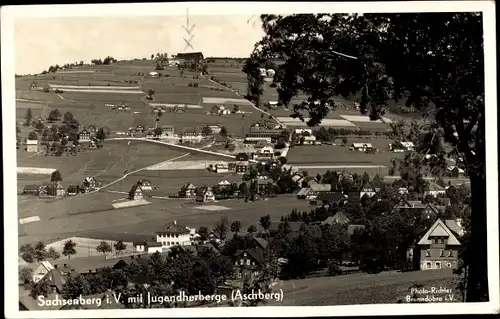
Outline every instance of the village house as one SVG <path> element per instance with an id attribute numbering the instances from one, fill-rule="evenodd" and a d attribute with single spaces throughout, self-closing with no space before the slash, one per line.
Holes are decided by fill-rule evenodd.
<path id="1" fill-rule="evenodd" d="M 320 193 L 327 193 L 331 192 L 331 186 L 332 185 L 328 184 L 311 183 L 308 187 L 302 188 L 297 194 L 297 198 L 300 199 L 311 200 L 315 200 Z"/>
<path id="2" fill-rule="evenodd" d="M 201 202 L 215 201 L 215 197 L 211 187 L 203 186 L 197 189 L 196 197 L 196 201 Z"/>
<path id="3" fill-rule="evenodd" d="M 303 177 L 297 180 L 297 184 L 301 187 L 303 188 L 307 188 L 312 184 L 317 184 L 318 182 L 315 177 L 311 176 L 303 176 Z"/>
<path id="4" fill-rule="evenodd" d="M 150 71 L 148 75 L 151 77 L 158 77 L 159 75 L 159 73 L 154 71 L 151 72 Z"/>
<path id="5" fill-rule="evenodd" d="M 162 247 L 168 249 L 174 246 L 180 246 L 191 245 L 190 230 L 186 226 L 179 224 L 175 220 L 164 229 L 164 230 L 156 232 L 156 241 L 162 244 Z"/>
<path id="6" fill-rule="evenodd" d="M 85 129 L 83 129 L 79 132 L 78 136 L 78 140 L 81 144 L 81 142 L 86 142 L 90 141 L 91 136 L 89 131 Z"/>
<path id="7" fill-rule="evenodd" d="M 37 283 L 38 282 L 46 276 L 54 267 L 49 261 L 43 261 L 33 264 L 35 265 L 30 265 L 30 267 L 29 268 L 33 270 L 32 273 L 32 279 L 33 283 Z"/>
<path id="8" fill-rule="evenodd" d="M 156 252 L 162 252 L 162 244 L 158 242 L 145 241 L 143 242 L 137 242 L 133 243 L 136 252 L 143 253 L 153 254 Z"/>
<path id="9" fill-rule="evenodd" d="M 389 149 L 394 152 L 406 152 L 413 151 L 415 148 L 413 142 L 401 142 L 397 141 L 389 145 Z"/>
<path id="10" fill-rule="evenodd" d="M 66 188 L 59 182 L 52 182 L 48 184 L 47 183 L 46 189 L 47 195 L 51 196 L 60 197 L 64 196 L 66 193 Z"/>
<path id="11" fill-rule="evenodd" d="M 99 183 L 97 181 L 94 177 L 86 177 L 83 182 L 83 187 L 84 187 L 86 192 L 88 192 L 96 189 L 99 187 Z"/>
<path id="12" fill-rule="evenodd" d="M 312 135 L 313 133 L 312 129 L 308 128 L 298 128 L 294 130 L 295 134 L 300 135 Z"/>
<path id="13" fill-rule="evenodd" d="M 236 173 L 239 174 L 243 174 L 247 173 L 249 166 L 249 158 L 248 154 L 244 153 L 238 153 L 235 157 L 236 162 L 235 169 Z"/>
<path id="14" fill-rule="evenodd" d="M 443 187 L 432 181 L 431 180 L 428 184 L 428 190 L 424 191 L 424 196 L 431 196 L 436 197 L 439 195 L 446 195 L 446 189 Z"/>
<path id="15" fill-rule="evenodd" d="M 276 141 L 279 137 L 283 135 L 283 130 L 279 129 L 268 129 L 257 127 L 255 127 L 250 129 L 246 136 L 246 138 L 254 138 L 258 137 L 263 138 L 271 138 L 271 142 Z"/>
<path id="16" fill-rule="evenodd" d="M 244 144 L 256 144 L 260 142 L 263 142 L 267 144 L 271 144 L 272 142 L 272 138 L 268 137 L 245 137 L 244 142 Z"/>
<path id="17" fill-rule="evenodd" d="M 89 125 L 87 129 L 90 134 L 90 137 L 95 137 L 97 133 L 97 129 L 96 126 L 92 125 Z"/>
<path id="18" fill-rule="evenodd" d="M 226 163 L 219 163 L 214 165 L 214 171 L 217 173 L 228 173 L 229 171 L 229 165 Z"/>
<path id="19" fill-rule="evenodd" d="M 263 147 L 259 150 L 259 151 L 257 155 L 258 158 L 273 158 L 274 156 L 274 149 L 272 146 L 268 145 Z"/>
<path id="20" fill-rule="evenodd" d="M 210 134 L 208 135 L 216 135 L 220 134 L 220 133 L 222 129 L 219 125 L 206 125 L 206 129 L 207 127 L 210 131 Z"/>
<path id="21" fill-rule="evenodd" d="M 344 225 L 349 223 L 349 219 L 343 212 L 339 211 L 333 216 L 328 217 L 328 218 L 321 222 L 321 225 L 333 225 L 337 224 Z"/>
<path id="22" fill-rule="evenodd" d="M 23 189 L 23 194 L 28 195 L 40 196 L 42 194 L 46 193 L 46 185 L 25 185 Z"/>
<path id="23" fill-rule="evenodd" d="M 303 136 L 301 139 L 302 144 L 305 145 L 314 145 L 316 142 L 316 137 L 312 135 L 308 135 L 310 136 Z"/>
<path id="24" fill-rule="evenodd" d="M 161 125 L 161 127 L 160 127 L 162 132 L 161 135 L 161 137 L 171 137 L 175 135 L 175 130 L 174 126 L 168 125 Z"/>
<path id="25" fill-rule="evenodd" d="M 334 205 L 332 204 L 338 205 L 346 202 L 346 197 L 343 193 L 339 192 L 320 192 L 315 198 L 310 201 L 311 205 L 316 206 L 321 206 L 326 205 L 324 206 Z"/>
<path id="26" fill-rule="evenodd" d="M 365 152 L 373 149 L 373 147 L 371 143 L 352 143 L 350 147 L 349 146 L 349 150 L 354 151 L 358 151 Z"/>
<path id="27" fill-rule="evenodd" d="M 378 182 L 374 181 L 370 181 L 364 184 L 358 184 L 352 185 L 351 189 L 349 190 L 348 195 L 349 201 L 354 202 L 359 202 L 363 196 L 373 197 L 373 196 L 379 192 L 382 187 L 382 184 Z"/>
<path id="28" fill-rule="evenodd" d="M 258 179 L 257 182 L 257 193 L 260 195 L 266 194 L 270 192 L 273 193 L 275 184 L 272 179 Z"/>
<path id="29" fill-rule="evenodd" d="M 447 167 L 447 172 L 448 176 L 452 177 L 453 178 L 457 178 L 464 177 L 465 175 L 465 171 L 462 169 L 456 166 L 451 166 Z"/>
<path id="30" fill-rule="evenodd" d="M 406 210 L 411 212 L 415 216 L 419 215 L 425 218 L 430 219 L 436 218 L 439 214 L 439 213 L 445 209 L 445 207 L 437 206 L 429 203 L 427 204 L 421 202 L 423 201 L 410 201 L 405 199 L 401 199 L 400 202 L 395 205 L 393 209 L 395 211 L 402 210 Z"/>
<path id="31" fill-rule="evenodd" d="M 129 192 L 128 199 L 131 200 L 140 200 L 144 198 L 144 194 L 142 189 L 140 185 L 137 183 L 131 187 L 131 188 Z"/>
<path id="32" fill-rule="evenodd" d="M 237 250 L 233 257 L 234 264 L 233 268 L 234 274 L 234 278 L 238 281 L 242 283 L 247 283 L 251 284 L 260 274 L 263 269 L 267 266 L 264 256 L 264 252 L 268 244 L 264 239 L 260 238 L 254 238 L 252 247 L 244 250 Z"/>
<path id="33" fill-rule="evenodd" d="M 178 194 L 180 198 L 195 198 L 196 196 L 196 190 L 197 190 L 196 186 L 191 183 L 187 183 L 181 187 L 181 189 Z"/>
<path id="34" fill-rule="evenodd" d="M 27 152 L 31 152 L 35 153 L 38 152 L 38 140 L 34 140 L 26 139 L 26 150 Z"/>
<path id="35" fill-rule="evenodd" d="M 414 258 L 420 256 L 420 270 L 427 270 L 447 268 L 457 269 L 458 261 L 458 254 L 461 244 L 459 240 L 460 236 L 456 231 L 460 231 L 460 227 L 455 220 L 448 220 L 444 222 L 440 219 L 437 219 L 435 223 L 431 226 L 425 234 L 420 240 L 417 245 L 419 250 Z"/>
<path id="36" fill-rule="evenodd" d="M 143 192 L 151 192 L 153 189 L 151 181 L 147 180 L 139 180 L 137 183 L 141 188 Z"/>
<path id="37" fill-rule="evenodd" d="M 278 107 L 279 106 L 279 102 L 275 101 L 269 101 L 268 103 L 268 107 L 274 109 Z"/>
<path id="38" fill-rule="evenodd" d="M 181 134 L 181 143 L 200 143 L 203 139 L 202 135 L 200 133 L 190 132 L 185 132 Z"/>

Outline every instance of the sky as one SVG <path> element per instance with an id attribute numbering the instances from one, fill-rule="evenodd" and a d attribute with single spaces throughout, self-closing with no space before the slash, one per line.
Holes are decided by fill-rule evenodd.
<path id="1" fill-rule="evenodd" d="M 194 51 L 191 49 L 185 50 L 185 43 L 182 38 L 189 37 L 182 27 L 186 22 L 186 16 L 171 16 L 157 17 L 151 16 L 135 17 L 61 17 L 16 19 L 14 26 L 15 74 L 27 74 L 40 73 L 51 65 L 78 62 L 82 60 L 88 62 L 94 58 L 104 58 L 109 55 L 119 60 L 125 59 L 149 57 L 158 52 L 171 54 Z M 258 20 L 258 16 L 246 15 L 232 16 L 190 16 L 190 24 L 195 26 L 192 33 L 194 37 L 191 42 L 195 52 L 201 51 L 205 56 L 228 57 L 248 57 L 255 43 L 261 39 L 264 34 Z"/>

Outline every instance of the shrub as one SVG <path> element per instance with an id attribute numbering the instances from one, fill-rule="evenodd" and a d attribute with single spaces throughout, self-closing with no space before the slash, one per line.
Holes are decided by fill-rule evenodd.
<path id="1" fill-rule="evenodd" d="M 189 87 L 193 87 L 193 83 L 189 83 L 188 86 Z"/>
<path id="2" fill-rule="evenodd" d="M 50 92 L 50 88 L 46 87 L 42 90 L 46 93 L 49 93 Z"/>
<path id="3" fill-rule="evenodd" d="M 328 275 L 333 276 L 340 275 L 342 274 L 342 270 L 341 270 L 338 262 L 336 261 L 329 261 L 328 264 Z"/>
<path id="4" fill-rule="evenodd" d="M 193 86 L 194 87 L 198 87 L 200 85 L 198 83 L 194 83 Z"/>
<path id="5" fill-rule="evenodd" d="M 56 88 L 55 93 L 60 94 L 60 93 L 64 93 L 65 92 L 59 89 L 57 89 Z"/>

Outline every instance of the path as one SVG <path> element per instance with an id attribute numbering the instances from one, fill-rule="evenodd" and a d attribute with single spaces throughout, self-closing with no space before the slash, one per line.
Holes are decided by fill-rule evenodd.
<path id="1" fill-rule="evenodd" d="M 248 101 L 251 106 L 258 111 L 271 117 L 273 120 L 284 128 L 286 128 L 286 126 L 284 123 L 280 121 L 274 116 L 268 112 L 265 111 L 258 107 L 253 103 L 249 101 Z M 242 97 L 241 94 L 233 89 L 219 83 L 203 75 L 201 75 L 201 77 L 207 79 L 212 83 L 224 88 L 234 93 L 238 96 Z"/>

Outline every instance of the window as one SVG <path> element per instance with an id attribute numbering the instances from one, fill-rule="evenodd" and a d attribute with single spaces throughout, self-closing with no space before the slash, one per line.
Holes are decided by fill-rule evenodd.
<path id="1" fill-rule="evenodd" d="M 443 238 L 441 238 L 440 241 L 441 244 L 444 244 L 445 243 L 445 239 Z"/>
<path id="2" fill-rule="evenodd" d="M 438 239 L 434 238 L 433 241 L 434 244 L 437 244 L 438 243 Z"/>
<path id="3" fill-rule="evenodd" d="M 448 257 L 453 257 L 453 251 L 449 250 L 451 251 L 448 251 Z"/>
<path id="4" fill-rule="evenodd" d="M 431 262 L 427 262 L 426 265 L 427 266 L 426 269 L 431 269 L 432 267 L 432 263 Z"/>
<path id="5" fill-rule="evenodd" d="M 244 260 L 242 259 L 240 259 L 240 265 L 243 265 L 244 264 Z"/>
<path id="6" fill-rule="evenodd" d="M 246 259 L 246 265 L 250 265 L 250 259 Z"/>
<path id="7" fill-rule="evenodd" d="M 440 252 L 440 257 L 444 257 L 444 250 L 441 249 Z"/>
<path id="8" fill-rule="evenodd" d="M 237 278 L 240 279 L 241 279 L 242 276 L 241 273 L 237 273 Z"/>
<path id="9" fill-rule="evenodd" d="M 452 268 L 452 264 L 448 262 L 446 265 L 448 268 Z"/>
<path id="10" fill-rule="evenodd" d="M 254 273 L 255 276 L 258 276 L 259 274 L 258 270 L 257 272 L 256 270 Z"/>
<path id="11" fill-rule="evenodd" d="M 177 245 L 179 245 L 179 242 L 176 242 Z"/>
<path id="12" fill-rule="evenodd" d="M 430 257 L 430 250 L 426 250 L 426 257 Z"/>
<path id="13" fill-rule="evenodd" d="M 441 263 L 440 262 L 436 262 L 436 267 L 437 269 L 441 269 Z"/>

